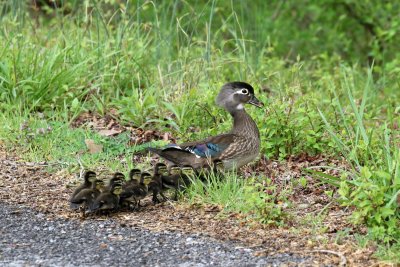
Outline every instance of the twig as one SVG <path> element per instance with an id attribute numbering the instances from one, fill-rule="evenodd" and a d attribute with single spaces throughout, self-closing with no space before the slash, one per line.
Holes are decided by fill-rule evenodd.
<path id="1" fill-rule="evenodd" d="M 213 120 L 214 124 L 217 124 L 217 121 L 215 116 L 213 116 L 206 106 L 202 105 L 198 103 L 196 103 L 197 107 L 198 105 L 199 107 L 204 109 L 210 116 Z"/>
<path id="2" fill-rule="evenodd" d="M 84 169 L 85 169 L 83 165 L 79 155 L 77 157 L 78 164 L 80 165 L 80 179 L 82 179 L 84 173 Z"/>
<path id="3" fill-rule="evenodd" d="M 345 256 L 341 253 L 329 250 L 315 250 L 311 251 L 305 251 L 308 252 L 313 253 L 317 253 L 332 254 L 340 258 L 341 262 L 340 260 L 339 266 L 343 267 L 347 265 L 347 260 Z"/>

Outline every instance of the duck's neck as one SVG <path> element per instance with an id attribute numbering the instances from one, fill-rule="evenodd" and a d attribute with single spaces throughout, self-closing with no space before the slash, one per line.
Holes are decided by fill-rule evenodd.
<path id="1" fill-rule="evenodd" d="M 237 134 L 238 135 L 242 135 L 259 137 L 259 132 L 258 128 L 256 124 L 249 114 L 246 112 L 244 108 L 242 109 L 237 109 L 230 112 L 233 118 L 233 127 L 231 131 L 231 133 Z"/>

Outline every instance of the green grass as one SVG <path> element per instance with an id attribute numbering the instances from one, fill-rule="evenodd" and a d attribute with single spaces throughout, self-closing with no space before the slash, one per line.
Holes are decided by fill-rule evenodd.
<path id="1" fill-rule="evenodd" d="M 104 137 L 86 127 L 74 129 L 69 125 L 82 112 L 90 111 L 104 115 L 116 110 L 121 124 L 172 133 L 180 141 L 192 140 L 223 132 L 230 128 L 231 119 L 213 103 L 219 87 L 227 81 L 244 80 L 256 87 L 256 94 L 266 105 L 265 109 L 247 108 L 260 128 L 263 155 L 271 159 L 286 160 L 289 156 L 305 153 L 345 158 L 352 170 L 341 170 L 341 178 L 310 172 L 313 177 L 339 188 L 340 196 L 337 200 L 346 206 L 355 208 L 352 223 L 366 225 L 369 230 L 367 238 L 379 243 L 378 257 L 398 260 L 399 210 L 394 200 L 400 189 L 400 138 L 399 74 L 398 35 L 399 27 L 391 17 L 397 16 L 396 4 L 384 4 L 379 1 L 368 1 L 364 4 L 353 1 L 335 5 L 329 1 L 306 1 L 301 5 L 297 3 L 258 1 L 247 3 L 235 1 L 212 1 L 192 3 L 181 1 L 111 1 L 103 4 L 90 1 L 64 1 L 63 10 L 44 9 L 41 14 L 30 11 L 23 1 L 3 1 L 0 5 L 0 120 L 0 141 L 9 149 L 17 151 L 25 161 L 48 161 L 54 169 L 67 168 L 73 173 L 82 165 L 88 168 L 103 167 L 110 170 L 127 170 L 133 166 L 131 155 L 144 147 L 128 145 L 129 136 L 125 133 L 115 137 Z M 190 202 L 221 205 L 226 212 L 241 212 L 265 223 L 281 225 L 292 219 L 276 202 L 292 205 L 283 194 L 266 195 L 259 187 L 267 185 L 272 193 L 276 189 L 266 177 L 255 177 L 245 181 L 232 173 L 223 181 L 211 180 L 210 184 L 195 183 L 184 197 Z M 86 153 L 85 139 L 91 139 L 104 146 L 101 154 Z M 368 32 L 360 21 L 370 22 L 378 29 L 375 35 Z M 290 191 L 295 182 L 287 186 L 287 195 Z"/>

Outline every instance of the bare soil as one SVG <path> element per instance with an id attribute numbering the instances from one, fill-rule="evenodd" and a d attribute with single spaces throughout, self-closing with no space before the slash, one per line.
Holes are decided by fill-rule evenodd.
<path id="1" fill-rule="evenodd" d="M 289 199 L 295 204 L 287 210 L 293 216 L 286 227 L 273 227 L 248 219 L 242 214 L 230 213 L 232 214 L 221 213 L 221 207 L 188 205 L 183 202 L 167 202 L 154 206 L 149 199 L 144 201 L 144 207 L 138 211 L 130 212 L 126 211 L 109 215 L 123 226 L 139 227 L 152 231 L 174 231 L 193 234 L 199 233 L 220 240 L 227 240 L 239 242 L 254 249 L 254 256 L 271 256 L 284 253 L 303 255 L 314 259 L 312 265 L 334 265 L 343 266 L 346 262 L 347 266 L 386 266 L 373 258 L 374 247 L 359 248 L 355 242 L 353 234 L 363 232 L 363 229 L 354 229 L 348 222 L 348 217 L 352 211 L 341 207 L 325 194 L 324 190 L 333 189 L 322 185 L 308 177 L 309 183 L 306 189 L 299 187 Z M 73 189 L 70 185 L 78 182 L 76 175 L 72 175 L 63 169 L 56 173 L 47 173 L 47 163 L 24 162 L 20 160 L 18 156 L 1 148 L 0 153 L 0 202 L 21 205 L 44 213 L 49 218 L 65 218 L 73 220 L 81 220 L 80 215 L 71 211 L 68 206 L 68 199 Z M 316 165 L 344 164 L 343 162 L 326 159 L 322 156 L 310 157 L 305 155 L 285 162 L 270 161 L 263 158 L 255 165 L 242 169 L 244 176 L 254 172 L 263 173 L 274 179 L 277 185 L 284 187 L 285 183 L 288 179 L 295 179 L 303 175 L 301 168 Z M 323 212 L 327 213 L 322 222 L 314 227 L 310 227 L 310 223 L 305 224 L 303 220 L 307 214 L 316 215 Z M 99 221 L 108 220 L 107 216 L 94 216 L 86 219 Z M 346 233 L 339 236 L 338 233 Z"/>

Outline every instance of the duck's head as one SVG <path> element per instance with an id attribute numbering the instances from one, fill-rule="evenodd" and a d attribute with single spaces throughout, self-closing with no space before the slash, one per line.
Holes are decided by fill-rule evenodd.
<path id="1" fill-rule="evenodd" d="M 86 171 L 84 175 L 84 178 L 85 182 L 89 182 L 91 183 L 95 182 L 96 178 L 96 173 L 92 171 Z"/>
<path id="2" fill-rule="evenodd" d="M 141 174 L 141 170 L 139 169 L 134 169 L 130 170 L 129 176 L 130 180 L 135 180 L 139 181 L 140 179 Z"/>
<path id="3" fill-rule="evenodd" d="M 168 175 L 168 170 L 167 166 L 163 163 L 157 163 L 154 167 L 154 174 L 157 175 L 159 174 L 164 175 Z"/>
<path id="4" fill-rule="evenodd" d="M 152 178 L 152 175 L 151 174 L 147 172 L 143 172 L 141 175 L 141 181 L 146 185 L 147 185 L 151 182 Z"/>
<path id="5" fill-rule="evenodd" d="M 235 111 L 244 109 L 244 104 L 250 104 L 259 107 L 263 107 L 263 103 L 259 101 L 256 97 L 254 93 L 254 88 L 250 84 L 243 82 L 230 82 L 223 85 L 216 99 L 216 104 L 224 108 L 230 112 L 234 112 Z"/>
<path id="6" fill-rule="evenodd" d="M 116 195 L 120 195 L 121 194 L 123 189 L 122 188 L 122 184 L 120 183 L 114 183 L 112 186 L 110 192 L 111 190 L 112 194 Z"/>
<path id="7" fill-rule="evenodd" d="M 104 181 L 100 179 L 96 179 L 95 184 L 95 188 L 98 190 L 103 190 L 104 186 L 105 186 Z"/>
<path id="8" fill-rule="evenodd" d="M 172 175 L 179 175 L 181 172 L 181 170 L 179 166 L 175 165 L 171 165 L 169 169 L 169 174 Z"/>
<path id="9" fill-rule="evenodd" d="M 214 171 L 221 172 L 225 171 L 224 170 L 224 165 L 222 161 L 218 159 L 216 160 L 213 161 L 214 166 L 213 164 Z"/>
<path id="10" fill-rule="evenodd" d="M 182 167 L 181 170 L 183 174 L 188 176 L 192 176 L 192 177 L 196 175 L 196 173 L 193 167 L 189 165 L 186 165 Z"/>
<path id="11" fill-rule="evenodd" d="M 110 187 L 111 187 L 115 184 L 123 185 L 122 184 L 124 183 L 125 179 L 125 178 L 124 174 L 120 173 L 121 172 L 116 172 L 110 180 L 109 183 Z"/>

